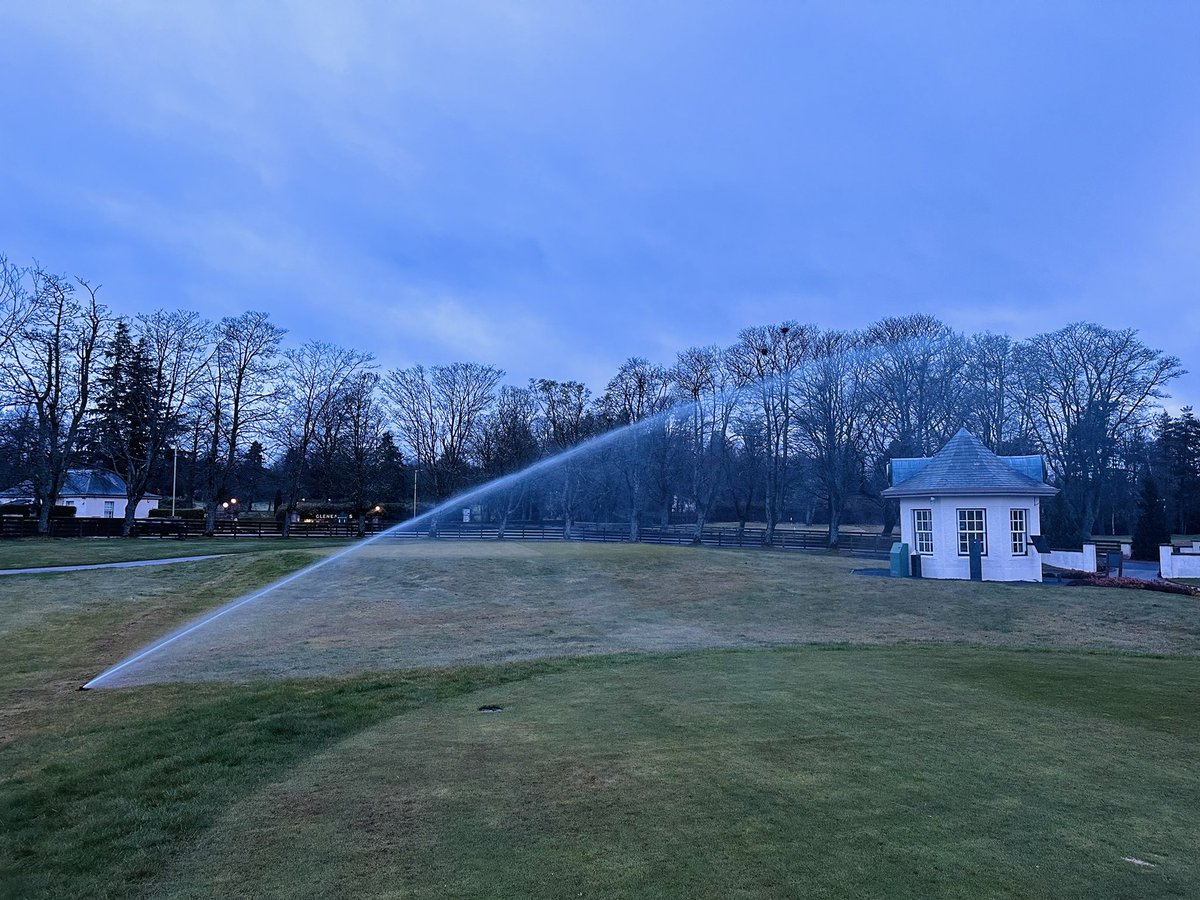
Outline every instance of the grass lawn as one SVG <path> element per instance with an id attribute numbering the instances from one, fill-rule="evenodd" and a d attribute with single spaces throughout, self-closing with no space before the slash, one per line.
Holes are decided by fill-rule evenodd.
<path id="1" fill-rule="evenodd" d="M 650 652 L 390 670 L 310 678 L 272 678 L 239 684 L 175 683 L 81 693 L 73 689 L 97 670 L 192 617 L 319 558 L 329 550 L 298 542 L 179 566 L 3 578 L 0 595 L 0 896 L 911 896 L 1196 896 L 1200 891 L 1200 777 L 1193 763 L 1200 750 L 1199 606 L 1192 600 L 1132 591 L 879 581 L 846 575 L 851 560 L 766 553 L 599 546 L 536 552 L 450 544 L 386 552 L 375 586 L 350 583 L 340 603 L 371 607 L 370 627 L 410 612 L 397 599 L 417 591 L 425 607 L 424 640 L 446 631 L 452 642 L 488 641 L 540 605 L 554 613 L 511 634 L 630 618 L 626 634 L 701 626 L 712 635 L 743 634 L 741 649 Z M 769 647 L 772 627 L 779 644 L 843 639 L 846 646 Z M 1089 646 L 1128 647 L 1161 655 L 1063 650 Z M 301 655 L 335 643 L 333 629 Z M 877 647 L 858 646 L 866 627 Z"/>
<path id="2" fill-rule="evenodd" d="M 872 562 L 838 556 L 643 545 L 405 540 L 376 542 L 246 606 L 118 674 L 117 684 L 188 680 L 252 681 L 262 677 L 338 676 L 367 671 L 496 663 L 550 656 L 834 643 L 956 642 L 1016 647 L 1067 647 L 1200 655 L 1200 601 L 1193 598 L 1096 588 L 876 578 L 850 575 L 850 568 Z M 117 656 L 98 657 L 97 671 L 119 661 Z"/>
<path id="3" fill-rule="evenodd" d="M 0 569 L 5 569 L 94 564 L 232 553 L 255 553 L 267 550 L 292 549 L 299 545 L 308 548 L 344 547 L 352 542 L 345 539 L 309 538 L 300 539 L 262 538 L 191 537 L 185 540 L 169 539 L 88 538 L 82 539 L 23 539 L 0 542 Z"/>

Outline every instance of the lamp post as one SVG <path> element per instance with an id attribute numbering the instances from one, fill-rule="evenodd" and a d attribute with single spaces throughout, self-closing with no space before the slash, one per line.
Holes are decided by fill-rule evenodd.
<path id="1" fill-rule="evenodd" d="M 172 489 L 171 512 L 171 517 L 174 518 L 176 514 L 177 480 L 178 447 L 173 448 L 173 468 Z"/>

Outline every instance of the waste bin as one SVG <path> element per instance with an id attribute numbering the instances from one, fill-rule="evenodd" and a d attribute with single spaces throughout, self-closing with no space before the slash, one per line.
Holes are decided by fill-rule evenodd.
<path id="1" fill-rule="evenodd" d="M 897 542 L 892 545 L 890 553 L 890 575 L 893 577 L 908 577 L 910 573 L 909 566 L 909 544 L 901 542 Z"/>
<path id="2" fill-rule="evenodd" d="M 912 554 L 910 558 L 911 573 L 911 577 L 916 578 L 922 578 L 922 558 L 920 554 Z"/>
<path id="3" fill-rule="evenodd" d="M 1106 551 L 1106 568 L 1108 577 L 1123 577 L 1123 554 L 1119 551 Z"/>

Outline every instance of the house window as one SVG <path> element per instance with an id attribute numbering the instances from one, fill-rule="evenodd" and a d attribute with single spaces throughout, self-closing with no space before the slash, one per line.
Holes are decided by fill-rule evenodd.
<path id="1" fill-rule="evenodd" d="M 929 555 L 934 552 L 933 538 L 932 511 L 928 509 L 913 509 L 914 523 L 914 533 L 915 549 L 918 554 Z"/>
<path id="2" fill-rule="evenodd" d="M 1012 555 L 1027 555 L 1027 511 L 1023 509 L 1012 509 L 1010 511 Z"/>
<path id="3" fill-rule="evenodd" d="M 971 541 L 977 540 L 981 542 L 983 555 L 987 555 L 986 524 L 986 513 L 984 509 L 958 509 L 958 521 L 959 555 L 965 556 L 969 555 Z"/>
<path id="4" fill-rule="evenodd" d="M 115 501 L 105 501 L 103 509 L 103 518 L 113 518 L 114 516 Z"/>

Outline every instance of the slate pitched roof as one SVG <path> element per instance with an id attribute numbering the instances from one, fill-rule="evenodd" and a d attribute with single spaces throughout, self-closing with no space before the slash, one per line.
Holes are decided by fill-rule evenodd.
<path id="1" fill-rule="evenodd" d="M 71 469 L 65 475 L 63 485 L 59 493 L 59 497 L 104 497 L 127 498 L 127 483 L 117 474 L 108 470 L 97 469 Z M 32 494 L 32 485 L 29 481 L 0 492 L 2 497 L 26 497 Z M 143 499 L 158 499 L 159 495 L 147 493 Z"/>
<path id="2" fill-rule="evenodd" d="M 892 461 L 892 486 L 882 492 L 883 497 L 893 499 L 904 497 L 948 495 L 999 495 L 1052 496 L 1058 493 L 1057 489 L 1047 484 L 1039 477 L 1031 477 L 1035 472 L 1040 476 L 1042 465 L 1041 457 L 1022 457 L 1002 458 L 993 453 L 976 437 L 965 429 L 961 429 L 934 457 L 918 459 L 898 459 Z"/>

